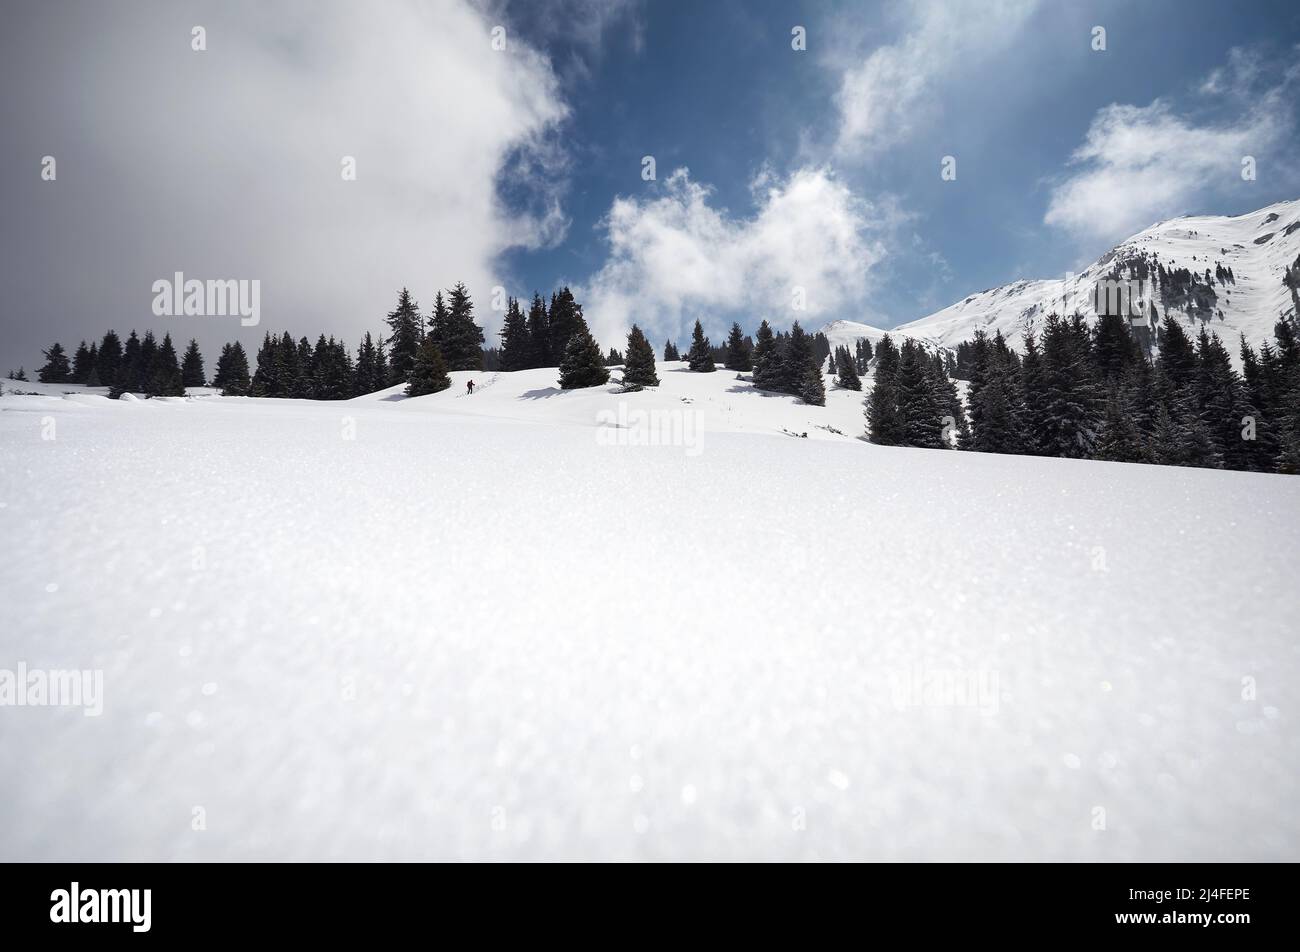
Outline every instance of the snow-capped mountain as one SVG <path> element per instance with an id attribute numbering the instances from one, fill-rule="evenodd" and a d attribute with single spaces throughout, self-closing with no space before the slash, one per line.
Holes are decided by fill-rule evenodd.
<path id="1" fill-rule="evenodd" d="M 1023 280 L 979 292 L 935 313 L 900 326 L 896 331 L 951 347 L 971 338 L 980 327 L 990 335 L 999 330 L 1012 346 L 1019 346 L 1021 334 L 1029 322 L 1040 325 L 1048 313 L 1070 314 L 1076 310 L 1095 319 L 1095 290 L 1099 279 L 1142 280 L 1147 293 L 1145 304 L 1153 299 L 1162 318 L 1167 311 L 1194 323 L 1203 321 L 1234 349 L 1239 333 L 1254 342 L 1269 338 L 1280 314 L 1295 312 L 1295 299 L 1282 281 L 1287 269 L 1300 263 L 1300 201 L 1287 201 L 1236 217 L 1217 216 L 1183 217 L 1158 223 L 1116 246 L 1077 276 L 1043 280 Z"/>
<path id="2" fill-rule="evenodd" d="M 887 333 L 897 343 L 901 343 L 903 338 L 910 337 L 916 340 L 928 349 L 935 346 L 933 341 L 920 335 L 909 333 L 901 329 L 887 330 L 865 323 L 847 320 L 835 320 L 820 328 L 820 333 L 826 336 L 832 348 L 847 346 L 851 352 L 857 340 L 862 339 L 868 340 L 874 348 Z"/>

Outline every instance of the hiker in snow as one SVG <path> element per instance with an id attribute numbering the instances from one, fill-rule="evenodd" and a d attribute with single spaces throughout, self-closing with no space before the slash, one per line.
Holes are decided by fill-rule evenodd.
<path id="1" fill-rule="evenodd" d="M 473 380 L 469 380 L 467 384 L 467 392 L 470 396 L 473 393 L 475 384 L 474 384 Z"/>

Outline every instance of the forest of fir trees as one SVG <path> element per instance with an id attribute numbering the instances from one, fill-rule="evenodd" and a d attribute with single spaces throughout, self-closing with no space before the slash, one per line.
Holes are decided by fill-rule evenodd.
<path id="1" fill-rule="evenodd" d="M 779 333 L 764 319 L 752 339 L 734 322 L 725 341 L 715 347 L 696 320 L 685 356 L 670 339 L 662 349 L 664 361 L 684 361 L 691 372 L 715 373 L 718 363 L 759 390 L 792 395 L 813 406 L 825 405 L 827 373 L 835 387 L 861 392 L 864 377 L 874 382 L 864 402 L 866 440 L 883 445 L 1289 473 L 1300 473 L 1300 326 L 1293 314 L 1280 318 L 1272 339 L 1256 349 L 1241 337 L 1239 373 L 1220 338 L 1202 326 L 1194 340 L 1168 312 L 1147 349 L 1123 317 L 1104 314 L 1091 326 L 1082 316 L 1048 316 L 1041 328 L 1026 331 L 1018 353 L 997 333 L 991 338 L 981 331 L 954 350 L 931 351 L 908 337 L 899 346 L 886 334 L 874 348 L 866 339 L 832 349 L 824 335 L 806 333 L 798 323 Z M 240 342 L 224 344 L 210 382 L 195 340 L 179 356 L 170 337 L 132 331 L 124 342 L 110 329 L 98 343 L 81 343 L 71 358 L 58 342 L 47 349 L 39 380 L 109 387 L 109 395 L 181 396 L 187 388 L 209 385 L 228 395 L 340 400 L 400 385 L 413 397 L 449 388 L 451 370 L 558 368 L 561 389 L 600 386 L 610 381 L 610 366 L 622 365 L 624 392 L 659 385 L 653 346 L 635 324 L 622 351 L 603 352 L 591 334 L 580 305 L 566 286 L 548 300 L 536 293 L 527 309 L 509 297 L 498 347 L 486 350 L 469 293 L 461 283 L 437 296 L 427 317 L 403 288 L 378 340 L 367 332 L 354 355 L 336 339 L 265 335 L 252 367 Z M 964 401 L 955 381 L 967 383 Z"/>

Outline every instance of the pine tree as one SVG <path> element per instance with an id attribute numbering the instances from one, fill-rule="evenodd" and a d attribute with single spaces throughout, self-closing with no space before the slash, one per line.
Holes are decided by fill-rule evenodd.
<path id="1" fill-rule="evenodd" d="M 714 372 L 716 368 L 712 357 L 710 341 L 703 333 L 701 322 L 697 319 L 694 326 L 692 337 L 692 343 L 686 358 L 690 370 L 694 372 Z"/>
<path id="2" fill-rule="evenodd" d="M 929 369 L 929 361 L 923 349 L 911 339 L 906 339 L 901 351 L 899 364 L 894 376 L 895 399 L 902 431 L 902 445 L 926 448 L 941 448 L 945 445 L 942 438 L 944 423 L 940 405 L 932 384 Z"/>
<path id="3" fill-rule="evenodd" d="M 122 343 L 114 330 L 110 329 L 103 337 L 99 347 L 96 363 L 97 374 L 102 385 L 111 385 L 116 378 L 119 371 L 122 358 Z"/>
<path id="4" fill-rule="evenodd" d="M 657 375 L 653 348 L 638 326 L 634 324 L 628 336 L 623 376 L 624 387 L 657 387 L 660 382 Z"/>
<path id="5" fill-rule="evenodd" d="M 543 298 L 536 291 L 528 315 L 529 358 L 527 366 L 531 368 L 537 368 L 555 366 L 557 362 L 551 350 L 549 320 Z"/>
<path id="6" fill-rule="evenodd" d="M 220 388 L 224 396 L 242 396 L 249 392 L 251 385 L 248 360 L 241 343 L 237 341 L 232 344 L 224 345 L 217 364 L 216 372 L 212 384 L 215 388 Z"/>
<path id="7" fill-rule="evenodd" d="M 386 321 L 391 333 L 386 342 L 389 348 L 389 373 L 390 385 L 407 382 L 410 378 L 421 336 L 421 319 L 417 305 L 407 289 L 403 288 L 399 295 L 397 307 L 387 315 Z"/>
<path id="8" fill-rule="evenodd" d="M 354 390 L 360 396 L 386 388 L 386 375 L 381 371 L 378 350 L 371 334 L 366 332 L 358 349 L 354 378 Z"/>
<path id="9" fill-rule="evenodd" d="M 82 340 L 74 354 L 70 376 L 70 380 L 75 383 L 84 384 L 89 373 L 92 359 L 90 351 L 85 340 Z"/>
<path id="10" fill-rule="evenodd" d="M 607 383 L 610 375 L 605 365 L 599 346 L 586 329 L 585 322 L 583 328 L 569 337 L 563 360 L 560 364 L 560 373 L 559 384 L 564 390 L 598 386 Z"/>
<path id="11" fill-rule="evenodd" d="M 773 332 L 767 320 L 763 320 L 757 332 L 752 357 L 752 381 L 755 388 L 762 390 L 777 390 L 780 383 L 780 354 Z"/>
<path id="12" fill-rule="evenodd" d="M 150 396 L 184 396 L 184 388 L 181 371 L 174 346 L 169 333 L 165 333 L 162 343 L 156 348 L 148 375 L 146 391 Z"/>
<path id="13" fill-rule="evenodd" d="M 564 355 L 567 359 L 567 345 L 570 338 L 576 334 L 586 332 L 587 328 L 581 307 L 575 300 L 570 289 L 566 286 L 559 291 L 552 294 L 550 305 L 547 315 L 549 327 L 549 343 L 551 356 Z"/>
<path id="14" fill-rule="evenodd" d="M 510 372 L 525 369 L 530 366 L 531 354 L 531 343 L 527 321 L 522 312 L 517 299 L 510 296 L 507 305 L 507 312 L 499 335 L 501 342 L 499 361 L 501 371 Z"/>
<path id="15" fill-rule="evenodd" d="M 794 321 L 789 337 L 781 351 L 780 371 L 778 388 L 784 392 L 799 395 L 810 384 L 809 370 L 816 372 L 820 378 L 820 361 L 815 354 L 812 340 L 801 327 L 798 321 Z"/>
<path id="16" fill-rule="evenodd" d="M 851 357 L 847 347 L 838 347 L 835 356 L 837 367 L 837 384 L 842 388 L 855 391 L 862 391 L 862 384 L 856 368 L 854 359 Z"/>
<path id="17" fill-rule="evenodd" d="M 664 344 L 663 359 L 666 361 L 678 361 L 681 359 L 679 350 L 673 341 L 669 340 Z"/>
<path id="18" fill-rule="evenodd" d="M 405 392 L 408 397 L 415 397 L 435 393 L 449 388 L 451 384 L 446 363 L 433 335 L 427 335 L 418 352 L 412 374 Z"/>
<path id="19" fill-rule="evenodd" d="M 186 351 L 181 365 L 182 385 L 187 388 L 192 387 L 196 388 L 206 386 L 206 381 L 204 363 L 196 339 L 191 339 Z"/>
<path id="20" fill-rule="evenodd" d="M 797 394 L 806 404 L 816 406 L 825 406 L 825 389 L 823 376 L 819 366 L 814 365 L 806 368 L 803 380 Z"/>
<path id="21" fill-rule="evenodd" d="M 450 370 L 482 370 L 482 346 L 484 342 L 483 330 L 473 320 L 473 304 L 463 283 L 458 282 L 448 293 L 446 328 L 441 335 L 435 335 L 437 344 Z"/>
<path id="22" fill-rule="evenodd" d="M 71 367 L 67 356 L 61 344 L 56 341 L 49 349 L 42 352 L 47 363 L 38 370 L 38 381 L 44 383 L 64 383 L 69 381 L 71 377 Z"/>
<path id="23" fill-rule="evenodd" d="M 750 371 L 752 366 L 751 361 L 750 350 L 747 346 L 741 327 L 738 323 L 733 323 L 727 342 L 724 366 L 729 370 L 740 372 Z"/>
<path id="24" fill-rule="evenodd" d="M 136 332 L 132 330 L 123 346 L 121 358 L 118 362 L 118 368 L 110 384 L 109 398 L 117 399 L 126 392 L 138 392 L 142 389 L 141 384 L 142 358 L 141 353 L 142 346 Z"/>

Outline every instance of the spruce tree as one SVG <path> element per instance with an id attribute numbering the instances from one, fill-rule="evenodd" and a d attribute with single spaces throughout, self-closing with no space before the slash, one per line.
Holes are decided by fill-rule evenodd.
<path id="1" fill-rule="evenodd" d="M 856 368 L 854 359 L 850 355 L 847 347 L 839 347 L 836 352 L 837 374 L 837 384 L 842 388 L 855 391 L 862 391 L 862 384 Z"/>
<path id="2" fill-rule="evenodd" d="M 657 375 L 653 348 L 638 326 L 634 324 L 628 336 L 623 375 L 623 384 L 628 387 L 657 387 L 660 382 Z"/>
<path id="3" fill-rule="evenodd" d="M 710 342 L 703 332 L 701 322 L 697 319 L 694 326 L 692 337 L 692 344 L 687 356 L 688 368 L 694 372 L 714 372 L 716 368 L 712 355 Z"/>
<path id="4" fill-rule="evenodd" d="M 386 342 L 389 349 L 389 374 L 390 384 L 404 383 L 408 381 L 414 365 L 416 352 L 420 345 L 421 333 L 421 319 L 417 305 L 407 289 L 403 288 L 399 294 L 397 307 L 387 315 L 386 322 L 391 332 Z"/>
<path id="5" fill-rule="evenodd" d="M 752 366 L 750 352 L 739 324 L 733 322 L 727 341 L 724 365 L 727 369 L 739 372 L 749 372 Z"/>
<path id="6" fill-rule="evenodd" d="M 781 352 L 780 371 L 778 389 L 788 393 L 800 395 L 809 384 L 809 370 L 815 371 L 820 378 L 820 361 L 814 351 L 813 339 L 808 336 L 796 320 Z"/>
<path id="7" fill-rule="evenodd" d="M 196 339 L 191 339 L 186 351 L 181 365 L 182 385 L 187 388 L 192 387 L 196 388 L 206 386 L 206 381 L 204 363 Z"/>
<path id="8" fill-rule="evenodd" d="M 549 320 L 543 298 L 536 291 L 528 315 L 527 321 L 529 344 L 529 359 L 526 367 L 535 368 L 556 366 L 558 357 L 551 352 Z"/>
<path id="9" fill-rule="evenodd" d="M 449 369 L 453 371 L 483 369 L 483 330 L 473 320 L 473 304 L 463 283 L 458 283 L 448 292 L 446 328 L 436 341 Z"/>
<path id="10" fill-rule="evenodd" d="M 241 343 L 237 341 L 232 344 L 225 344 L 219 357 L 212 385 L 221 389 L 223 396 L 239 396 L 246 395 L 251 387 L 248 360 Z"/>
<path id="11" fill-rule="evenodd" d="M 752 357 L 752 381 L 755 388 L 762 390 L 777 390 L 780 382 L 780 354 L 773 332 L 767 320 L 763 320 L 757 332 Z"/>
<path id="12" fill-rule="evenodd" d="M 85 340 L 82 340 L 74 354 L 70 376 L 71 383 L 84 384 L 89 373 L 92 359 L 90 350 Z"/>
<path id="13" fill-rule="evenodd" d="M 552 358 L 558 355 L 567 356 L 567 345 L 570 338 L 576 334 L 588 331 L 580 306 L 575 300 L 570 288 L 566 286 L 552 294 L 550 305 L 547 315 L 549 330 L 549 345 Z"/>
<path id="14" fill-rule="evenodd" d="M 531 343 L 527 321 L 522 312 L 517 299 L 511 296 L 508 300 L 506 315 L 499 335 L 501 342 L 499 358 L 500 370 L 510 372 L 525 369 L 530 366 L 531 354 Z"/>
<path id="15" fill-rule="evenodd" d="M 102 338 L 97 355 L 96 368 L 101 385 L 111 385 L 116 378 L 119 370 L 123 354 L 121 341 L 115 331 L 111 329 Z"/>
<path id="16" fill-rule="evenodd" d="M 69 382 L 71 375 L 71 367 L 67 356 L 61 344 L 55 341 L 49 349 L 42 352 L 47 363 L 38 370 L 38 381 L 44 383 L 64 383 Z"/>
<path id="17" fill-rule="evenodd" d="M 449 388 L 451 384 L 446 363 L 432 334 L 426 336 L 418 352 L 412 374 L 405 392 L 407 396 L 414 397 L 435 393 Z"/>
<path id="18" fill-rule="evenodd" d="M 169 333 L 165 333 L 162 343 L 156 348 L 145 391 L 153 396 L 183 396 L 185 391 L 176 352 Z"/>
<path id="19" fill-rule="evenodd" d="M 583 326 L 578 332 L 571 335 L 559 368 L 560 372 L 559 384 L 564 390 L 598 386 L 607 383 L 610 376 L 599 347 L 585 327 L 585 321 Z"/>

